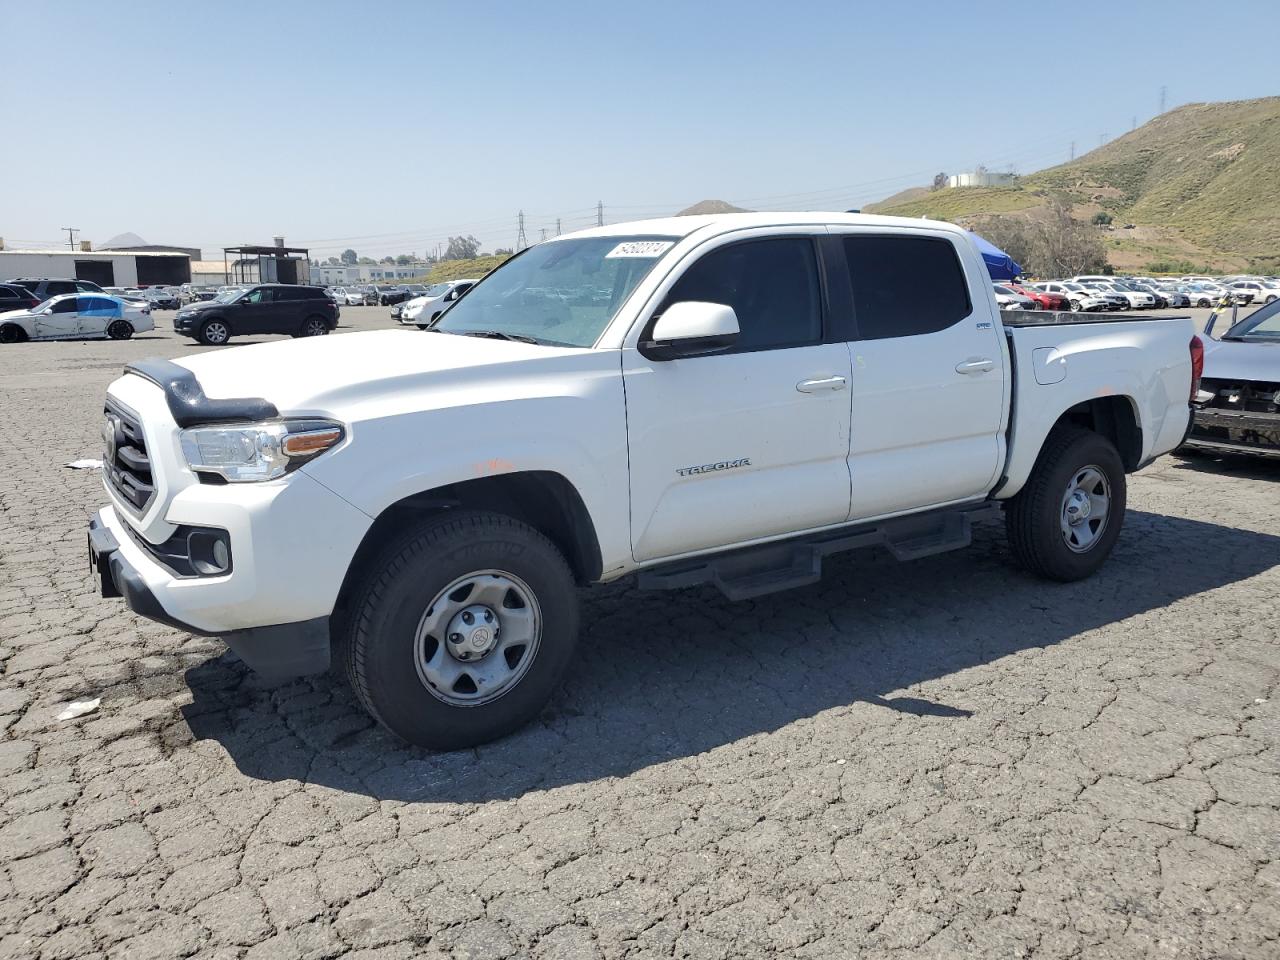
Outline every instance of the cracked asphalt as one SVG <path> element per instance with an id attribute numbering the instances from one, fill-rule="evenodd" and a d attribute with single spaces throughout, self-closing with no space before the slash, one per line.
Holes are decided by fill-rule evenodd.
<path id="1" fill-rule="evenodd" d="M 820 585 L 735 605 L 708 589 L 642 594 L 629 581 L 584 593 L 581 655 L 541 721 L 500 743 L 449 755 L 407 748 L 374 726 L 332 678 L 264 685 L 218 643 L 145 621 L 93 593 L 85 555 L 85 522 L 103 500 L 98 473 L 64 468 L 71 459 L 98 456 L 102 392 L 129 358 L 192 353 L 193 346 L 164 332 L 128 343 L 25 344 L 0 350 L 0 958 L 797 957 L 1280 958 L 1280 465 L 1167 457 L 1130 479 L 1130 511 L 1114 556 L 1098 577 L 1073 586 L 1041 583 L 1013 568 L 999 528 L 982 528 L 972 549 L 901 566 L 874 552 L 833 558 Z M 346 326 L 388 326 L 385 309 L 344 309 Z M 55 719 L 68 701 L 98 696 L 100 709 L 73 721 Z"/>

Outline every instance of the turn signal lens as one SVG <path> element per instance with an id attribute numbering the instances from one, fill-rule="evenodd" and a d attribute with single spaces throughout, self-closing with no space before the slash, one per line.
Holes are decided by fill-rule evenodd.
<path id="1" fill-rule="evenodd" d="M 339 442 L 342 437 L 342 430 L 335 428 L 288 434 L 280 445 L 282 450 L 288 457 L 308 457 L 324 451 Z"/>

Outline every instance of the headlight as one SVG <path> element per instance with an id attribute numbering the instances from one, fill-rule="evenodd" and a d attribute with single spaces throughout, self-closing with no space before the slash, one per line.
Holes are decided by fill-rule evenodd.
<path id="1" fill-rule="evenodd" d="M 345 434 L 342 425 L 331 421 L 309 419 L 234 426 L 197 427 L 183 430 L 180 437 L 184 455 L 192 471 L 217 475 L 229 482 L 254 482 L 279 478 L 340 442 Z"/>

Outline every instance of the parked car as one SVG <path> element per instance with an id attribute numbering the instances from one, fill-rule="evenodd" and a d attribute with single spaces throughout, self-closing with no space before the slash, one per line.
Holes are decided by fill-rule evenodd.
<path id="1" fill-rule="evenodd" d="M 1273 300 L 1236 322 L 1220 338 L 1212 339 L 1216 313 L 1211 319 L 1206 331 L 1204 374 L 1196 400 L 1193 426 L 1187 441 L 1188 446 L 1222 452 L 1238 452 L 1280 457 L 1280 300 Z"/>
<path id="2" fill-rule="evenodd" d="M 0 312 L 32 309 L 41 302 L 32 292 L 25 287 L 14 283 L 0 283 Z"/>
<path id="3" fill-rule="evenodd" d="M 1235 281 L 1229 285 L 1233 295 L 1240 295 L 1246 293 L 1251 296 L 1251 301 L 1244 302 L 1258 301 L 1264 303 L 1271 303 L 1280 297 L 1280 285 L 1268 281 L 1252 280 Z"/>
<path id="4" fill-rule="evenodd" d="M 165 287 L 151 287 L 142 290 L 142 295 L 155 309 L 176 310 L 183 306 L 176 293 Z"/>
<path id="5" fill-rule="evenodd" d="M 328 291 L 328 296 L 336 303 L 340 305 L 358 306 L 363 305 L 365 300 L 363 292 L 355 288 L 337 287 Z"/>
<path id="6" fill-rule="evenodd" d="M 423 295 L 405 303 L 397 321 L 405 325 L 414 325 L 424 329 L 479 281 L 475 279 L 456 279 L 431 285 Z"/>
<path id="7" fill-rule="evenodd" d="M 1193 282 L 1189 284 L 1191 298 L 1195 306 L 1203 308 L 1216 306 L 1225 301 L 1229 303 L 1243 301 L 1234 297 L 1228 289 L 1215 283 L 1203 282 Z"/>
<path id="8" fill-rule="evenodd" d="M 1033 310 L 1038 308 L 1038 303 L 1032 298 L 1016 292 L 1012 288 L 999 284 L 992 284 L 996 302 L 1001 310 Z"/>
<path id="9" fill-rule="evenodd" d="M 505 262 L 453 305 L 426 335 L 373 330 L 319 342 L 254 346 L 228 353 L 134 363 L 108 388 L 104 476 L 109 502 L 90 522 L 88 555 L 104 596 L 121 596 L 134 611 L 188 631 L 223 636 L 250 667 L 279 676 L 325 671 L 336 648 L 357 699 L 386 727 L 410 742 L 452 750 L 505 735 L 541 712 L 572 660 L 578 629 L 579 586 L 636 574 L 644 589 L 713 584 L 735 600 L 815 582 L 826 554 L 878 543 L 903 560 L 967 546 L 972 522 L 1004 516 L 1013 557 L 1040 576 L 1066 582 L 1090 576 L 1106 561 L 1125 521 L 1126 475 L 1179 445 L 1188 427 L 1200 347 L 1188 317 L 1073 321 L 1066 315 L 999 312 L 983 260 L 968 232 L 947 223 L 838 214 L 767 213 L 668 219 L 603 227 L 548 240 Z"/>
<path id="10" fill-rule="evenodd" d="M 1154 309 L 1156 302 L 1154 295 L 1122 280 L 1100 281 L 1084 281 L 1095 288 L 1113 293 L 1119 296 L 1122 309 L 1138 310 L 1143 309 Z"/>
<path id="11" fill-rule="evenodd" d="M 194 290 L 192 296 L 188 302 L 194 303 L 199 302 L 206 302 L 215 299 L 217 295 L 216 291 L 208 288 L 199 288 Z"/>
<path id="12" fill-rule="evenodd" d="M 1081 284 L 1068 281 L 1052 281 L 1035 285 L 1040 289 L 1067 298 L 1069 310 L 1073 312 L 1101 312 L 1111 309 L 1112 301 L 1094 290 Z"/>
<path id="13" fill-rule="evenodd" d="M 100 293 L 70 293 L 56 295 L 29 309 L 0 313 L 0 343 L 8 344 L 32 340 L 128 339 L 136 333 L 155 329 L 149 307 L 134 305 L 119 298 Z"/>
<path id="14" fill-rule="evenodd" d="M 407 289 L 401 286 L 383 286 L 377 288 L 378 298 L 379 305 L 386 306 L 399 303 L 405 300 L 407 296 Z"/>
<path id="15" fill-rule="evenodd" d="M 379 301 L 379 295 L 376 287 L 372 285 L 359 285 L 349 289 L 353 289 L 358 292 L 361 298 L 360 303 L 363 305 L 377 305 Z"/>
<path id="16" fill-rule="evenodd" d="M 320 287 L 280 284 L 262 284 L 226 294 L 206 303 L 191 304 L 179 310 L 174 319 L 174 330 L 208 345 L 223 345 L 233 337 L 266 334 L 286 334 L 296 337 L 324 336 L 336 328 L 339 310 Z"/>
<path id="17" fill-rule="evenodd" d="M 56 295 L 80 292 L 103 293 L 100 286 L 93 282 L 85 280 L 61 278 L 19 278 L 11 282 L 26 288 L 42 302 Z"/>
<path id="18" fill-rule="evenodd" d="M 1065 311 L 1070 309 L 1069 303 L 1066 297 L 1060 293 L 1042 290 L 1030 284 L 1014 282 L 1009 282 L 1004 285 L 1018 294 L 1029 298 L 1034 301 L 1039 309 Z"/>
<path id="19" fill-rule="evenodd" d="M 1093 280 L 1095 281 L 1082 281 L 1081 285 L 1090 290 L 1107 301 L 1107 309 L 1113 311 L 1123 311 L 1129 308 L 1129 298 L 1118 291 L 1111 288 L 1107 282 Z"/>

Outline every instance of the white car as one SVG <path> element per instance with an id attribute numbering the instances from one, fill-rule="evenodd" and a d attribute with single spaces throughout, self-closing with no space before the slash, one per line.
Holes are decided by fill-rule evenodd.
<path id="1" fill-rule="evenodd" d="M 1232 292 L 1251 293 L 1253 302 L 1268 304 L 1280 297 L 1280 284 L 1262 280 L 1245 280 L 1231 283 L 1230 288 Z"/>
<path id="2" fill-rule="evenodd" d="M 152 331 L 154 326 L 149 306 L 102 294 L 60 294 L 29 310 L 0 312 L 0 344 L 35 340 L 128 339 L 138 332 Z"/>
<path id="3" fill-rule="evenodd" d="M 1038 306 L 1035 301 L 1009 288 L 999 284 L 993 284 L 993 289 L 996 301 L 1001 310 L 1034 310 Z"/>
<path id="4" fill-rule="evenodd" d="M 401 324 L 425 328 L 453 303 L 479 281 L 475 279 L 459 279 L 432 284 L 422 296 L 416 297 L 404 303 L 396 319 Z"/>
<path id="5" fill-rule="evenodd" d="M 544 241 L 498 267 L 441 315 L 430 334 L 384 330 L 248 346 L 230 352 L 132 362 L 106 392 L 104 506 L 91 521 L 87 553 L 101 593 L 176 629 L 223 636 L 250 668 L 279 676 L 322 672 L 339 658 L 356 696 L 381 723 L 409 742 L 451 750 L 504 736 L 539 713 L 575 659 L 580 587 L 636 574 L 644 590 L 713 584 L 735 600 L 816 582 L 827 554 L 876 544 L 902 561 L 968 546 L 973 522 L 1004 519 L 1013 558 L 1046 580 L 1077 581 L 1100 569 L 1122 531 L 1127 475 L 1179 445 L 1188 428 L 1201 348 L 1190 318 L 1074 320 L 1064 313 L 998 311 L 986 265 L 970 233 L 947 222 L 833 213 L 774 212 L 678 217 L 594 228 Z M 974 576 L 1000 576 L 985 558 Z"/>
<path id="6" fill-rule="evenodd" d="M 1108 298 L 1081 284 L 1068 281 L 1053 281 L 1036 284 L 1037 288 L 1046 292 L 1057 294 L 1067 299 L 1071 312 L 1099 312 L 1108 310 L 1111 304 Z"/>
<path id="7" fill-rule="evenodd" d="M 329 295 L 340 305 L 354 306 L 363 305 L 365 301 L 363 292 L 354 288 L 337 287 L 330 290 Z"/>

